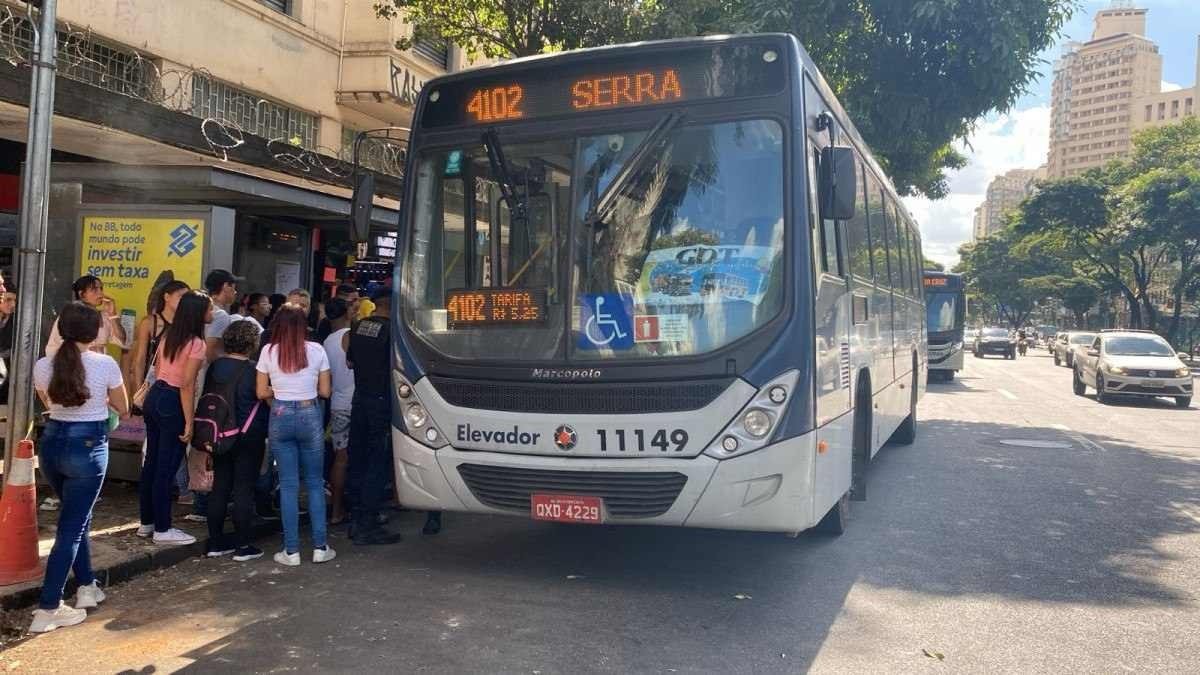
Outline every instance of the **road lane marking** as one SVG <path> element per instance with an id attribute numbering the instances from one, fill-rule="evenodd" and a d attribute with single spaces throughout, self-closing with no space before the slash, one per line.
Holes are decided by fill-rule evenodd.
<path id="1" fill-rule="evenodd" d="M 1108 452 L 1105 447 L 1091 440 L 1082 434 L 1071 430 L 1068 426 L 1061 424 L 1052 424 L 1052 428 L 1062 431 L 1068 436 L 1090 449 L 1102 452 Z"/>
<path id="2" fill-rule="evenodd" d="M 1002 395 L 1007 398 L 1011 400 L 1017 400 L 1018 397 L 1014 394 L 1004 389 L 998 389 L 997 391 Z"/>

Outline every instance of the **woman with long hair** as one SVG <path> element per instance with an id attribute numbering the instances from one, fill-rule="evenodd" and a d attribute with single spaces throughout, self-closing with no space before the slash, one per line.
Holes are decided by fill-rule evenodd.
<path id="1" fill-rule="evenodd" d="M 82 302 L 102 312 L 102 323 L 96 339 L 88 346 L 88 350 L 105 353 L 108 345 L 113 344 L 125 348 L 126 332 L 120 322 L 120 316 L 113 299 L 105 294 L 102 280 L 92 275 L 85 275 L 75 280 L 72 285 L 73 300 Z M 53 357 L 64 341 L 56 320 L 52 326 L 45 351 L 46 356 Z"/>
<path id="2" fill-rule="evenodd" d="M 143 410 L 146 425 L 147 447 L 139 484 L 141 525 L 137 534 L 142 537 L 152 537 L 155 544 L 182 545 L 194 543 L 194 537 L 171 526 L 171 486 L 192 435 L 197 377 L 206 355 L 205 326 L 212 316 L 212 304 L 209 296 L 189 290 L 180 299 L 170 326 L 160 342 L 154 356 L 156 380 L 145 399 Z"/>
<path id="3" fill-rule="evenodd" d="M 130 381 L 132 391 L 136 391 L 147 379 L 153 378 L 151 364 L 162 339 L 173 320 L 181 298 L 190 290 L 189 284 L 176 280 L 172 280 L 153 290 L 148 302 L 147 315 L 141 319 L 136 328 Z"/>
<path id="4" fill-rule="evenodd" d="M 332 388 L 330 366 L 323 346 L 307 340 L 307 313 L 301 305 L 288 303 L 280 308 L 273 321 L 270 342 L 263 348 L 257 364 L 256 390 L 259 399 L 272 401 L 269 425 L 269 442 L 279 473 L 284 548 L 273 557 L 277 563 L 291 566 L 300 565 L 300 546 L 298 500 L 299 484 L 302 475 L 307 490 L 313 549 L 312 562 L 321 563 L 334 559 L 336 553 L 326 542 L 326 508 L 324 492 L 324 440 L 323 409 L 319 398 L 330 398 Z"/>
<path id="5" fill-rule="evenodd" d="M 77 624 L 86 618 L 86 608 L 94 607 L 106 598 L 96 582 L 91 566 L 88 534 L 94 505 L 100 493 L 107 467 L 110 406 L 120 418 L 128 416 L 128 403 L 119 365 L 109 356 L 87 350 L 99 334 L 102 323 L 101 313 L 87 303 L 76 301 L 65 306 L 60 312 L 58 324 L 62 342 L 54 356 L 41 358 L 34 366 L 34 388 L 49 411 L 49 419 L 39 445 L 39 466 L 43 476 L 61 501 L 55 541 L 47 561 L 38 610 L 34 614 L 29 631 L 39 633 Z M 72 569 L 78 583 L 75 609 L 61 602 L 68 575 Z"/>

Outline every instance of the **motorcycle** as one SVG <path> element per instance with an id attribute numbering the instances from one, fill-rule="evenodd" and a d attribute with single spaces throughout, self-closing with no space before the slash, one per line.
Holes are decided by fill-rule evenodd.
<path id="1" fill-rule="evenodd" d="M 1020 338 L 1018 341 L 1018 354 L 1024 357 L 1027 353 L 1028 346 L 1026 338 Z"/>

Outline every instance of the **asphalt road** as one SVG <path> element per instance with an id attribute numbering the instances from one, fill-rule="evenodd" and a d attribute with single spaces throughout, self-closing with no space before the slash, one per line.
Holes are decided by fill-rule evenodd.
<path id="1" fill-rule="evenodd" d="M 952 384 L 934 384 L 921 405 L 917 444 L 883 449 L 871 470 L 868 502 L 855 505 L 850 530 L 840 539 L 642 528 L 556 526 L 515 519 L 446 515 L 446 531 L 435 539 L 414 535 L 395 547 L 362 550 L 335 538 L 340 557 L 330 565 L 282 569 L 266 558 L 249 564 L 197 559 L 112 589 L 109 601 L 82 625 L 21 642 L 0 655 L 0 672 L 337 671 L 560 673 L 583 672 L 890 672 L 952 669 L 957 672 L 1196 672 L 1200 647 L 1200 409 L 1176 410 L 1170 402 L 1100 404 L 1071 394 L 1069 373 L 1040 351 L 1014 361 L 967 359 L 967 370 Z M 421 525 L 415 514 L 403 514 L 398 523 L 409 534 Z"/>

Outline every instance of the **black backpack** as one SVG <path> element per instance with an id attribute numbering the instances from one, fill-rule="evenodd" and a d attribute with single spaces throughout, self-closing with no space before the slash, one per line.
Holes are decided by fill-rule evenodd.
<path id="1" fill-rule="evenodd" d="M 254 370 L 253 363 L 246 362 L 235 377 L 225 382 L 218 382 L 211 377 L 206 380 L 203 394 L 196 405 L 191 443 L 192 449 L 216 455 L 222 455 L 232 450 L 241 434 L 246 432 L 253 423 L 262 403 L 257 401 L 244 423 L 238 427 L 236 405 L 238 387 L 248 371 Z"/>

